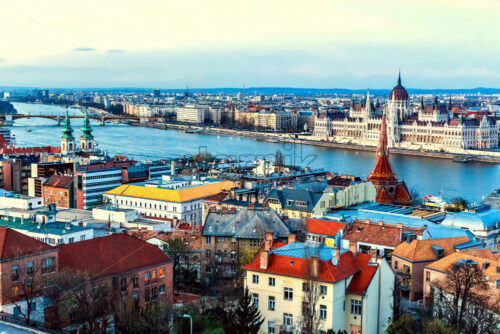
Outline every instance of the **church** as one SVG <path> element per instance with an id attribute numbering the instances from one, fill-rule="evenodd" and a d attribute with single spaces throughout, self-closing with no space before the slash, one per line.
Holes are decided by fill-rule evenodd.
<path id="1" fill-rule="evenodd" d="M 80 145 L 77 147 L 75 139 L 73 135 L 73 130 L 71 126 L 70 119 L 68 112 L 66 108 L 66 112 L 64 124 L 62 131 L 63 134 L 61 138 L 61 155 L 72 155 L 78 153 L 95 153 L 96 149 L 96 143 L 93 135 L 87 110 L 85 112 L 84 123 L 82 129 L 81 127 L 82 134 L 80 137 Z"/>

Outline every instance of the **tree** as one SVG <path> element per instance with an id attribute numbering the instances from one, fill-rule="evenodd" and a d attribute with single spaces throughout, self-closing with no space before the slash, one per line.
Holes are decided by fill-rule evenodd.
<path id="1" fill-rule="evenodd" d="M 498 311 L 499 307 L 499 302 L 498 298 L 490 298 L 489 293 L 490 289 L 485 279 L 484 274 L 480 266 L 475 262 L 469 260 L 464 262 L 457 262 L 448 267 L 446 278 L 431 282 L 431 306 L 434 314 L 447 325 L 455 328 L 459 328 L 465 333 L 498 333 L 500 329 L 496 316 L 492 310 Z"/>
<path id="2" fill-rule="evenodd" d="M 391 322 L 386 330 L 386 334 L 411 334 L 415 333 L 413 319 L 408 315 L 406 314 L 401 316 L 397 319 Z"/>
<path id="3" fill-rule="evenodd" d="M 96 326 L 97 321 L 102 321 L 103 327 L 107 327 L 108 316 L 111 312 L 111 302 L 110 287 L 103 282 L 100 283 L 92 280 L 90 274 L 83 272 L 75 272 L 68 270 L 63 270 L 53 275 L 43 294 L 50 299 L 48 315 L 46 321 L 51 329 L 61 329 L 72 324 L 82 324 L 88 333 L 93 333 L 97 331 Z"/>
<path id="4" fill-rule="evenodd" d="M 140 307 L 138 301 L 130 297 L 116 296 L 118 297 L 113 304 L 113 308 L 114 324 L 116 333 L 144 334 L 149 333 L 169 333 L 171 329 L 170 321 L 173 315 L 171 305 L 161 300 L 150 303 L 144 307 Z"/>
<path id="5" fill-rule="evenodd" d="M 464 210 L 468 208 L 468 204 L 466 200 L 464 198 L 460 197 L 455 197 L 449 202 L 450 204 L 447 209 L 448 211 L 455 212 L 459 212 Z"/>
<path id="6" fill-rule="evenodd" d="M 183 284 L 185 282 L 184 271 L 181 264 L 181 259 L 185 260 L 188 253 L 188 249 L 186 244 L 183 239 L 179 237 L 176 237 L 171 240 L 164 247 L 164 252 L 172 259 L 173 263 L 173 270 L 174 286 L 178 286 Z"/>
<path id="7" fill-rule="evenodd" d="M 319 333 L 321 322 L 318 311 L 318 303 L 320 296 L 320 285 L 317 279 L 320 267 L 319 260 L 319 248 L 315 247 L 308 247 L 306 250 L 306 259 L 303 270 L 305 282 L 303 283 L 302 315 L 298 325 L 301 327 L 303 333 L 310 334 Z M 312 253 L 312 257 L 309 253 Z"/>
<path id="8" fill-rule="evenodd" d="M 429 334 L 459 334 L 458 330 L 454 328 L 446 326 L 443 322 L 438 319 L 434 319 L 426 324 L 424 333 Z"/>
<path id="9" fill-rule="evenodd" d="M 238 306 L 235 311 L 234 318 L 235 324 L 241 334 L 257 334 L 264 320 L 257 306 L 253 304 L 249 294 L 248 288 L 245 288 L 244 294 L 240 299 Z"/>

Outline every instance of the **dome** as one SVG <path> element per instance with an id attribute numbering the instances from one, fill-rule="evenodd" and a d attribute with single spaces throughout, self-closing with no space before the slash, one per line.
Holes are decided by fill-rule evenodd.
<path id="1" fill-rule="evenodd" d="M 398 100 L 408 100 L 409 98 L 409 96 L 406 90 L 402 85 L 401 82 L 401 78 L 399 74 L 398 80 L 398 84 L 394 87 L 389 96 L 389 99 Z"/>

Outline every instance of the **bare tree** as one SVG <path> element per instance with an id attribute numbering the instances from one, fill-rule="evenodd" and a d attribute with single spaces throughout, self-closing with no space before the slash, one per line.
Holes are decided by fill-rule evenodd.
<path id="1" fill-rule="evenodd" d="M 489 293 L 490 287 L 486 281 L 482 270 L 477 263 L 470 261 L 464 262 L 457 262 L 450 266 L 444 279 L 433 281 L 431 284 L 432 307 L 434 315 L 443 320 L 447 325 L 462 329 L 466 333 L 498 333 L 500 329 L 497 316 L 491 311 L 498 311 L 499 305 L 498 298 L 490 298 Z"/>
<path id="2" fill-rule="evenodd" d="M 320 296 L 320 285 L 318 281 L 318 277 L 320 269 L 319 248 L 313 246 L 305 248 L 305 258 L 303 271 L 304 273 L 303 289 L 302 314 L 299 323 L 303 333 L 308 334 L 319 333 L 321 323 L 318 309 L 319 307 L 318 303 Z"/>

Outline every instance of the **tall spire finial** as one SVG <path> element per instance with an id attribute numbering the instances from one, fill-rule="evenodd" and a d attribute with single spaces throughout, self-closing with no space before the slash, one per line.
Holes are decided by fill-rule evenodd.
<path id="1" fill-rule="evenodd" d="M 386 113 L 384 112 L 382 116 L 381 127 L 380 125 L 379 142 L 377 148 L 376 155 L 379 156 L 388 156 L 388 151 L 387 146 L 388 148 L 387 138 L 386 117 Z"/>
<path id="2" fill-rule="evenodd" d="M 70 119 L 69 115 L 68 108 L 66 105 L 66 111 L 64 125 L 63 130 L 62 128 L 63 136 L 64 138 L 72 140 L 74 138 L 72 134 L 73 130 L 70 123 Z"/>
<path id="3" fill-rule="evenodd" d="M 399 68 L 398 77 L 398 85 L 401 86 L 401 72 Z"/>
<path id="4" fill-rule="evenodd" d="M 87 107 L 85 108 L 85 112 L 84 123 L 82 129 L 82 137 L 89 138 L 93 138 L 92 131 L 92 129 L 90 123 Z"/>

